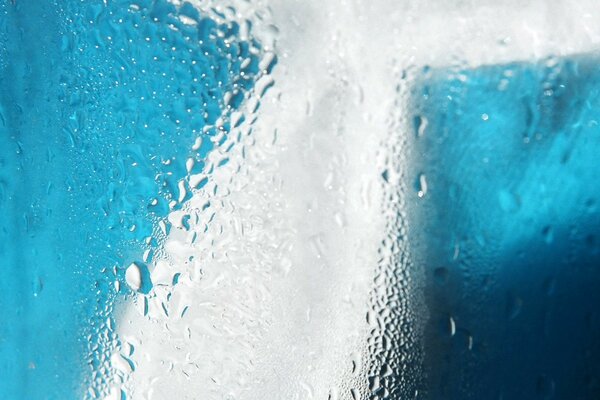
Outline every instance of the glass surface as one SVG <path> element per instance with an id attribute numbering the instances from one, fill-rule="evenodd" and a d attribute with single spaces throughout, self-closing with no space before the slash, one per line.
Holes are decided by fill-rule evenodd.
<path id="1" fill-rule="evenodd" d="M 269 0 L 0 0 L 0 399 L 216 399 L 330 399 L 600 399 L 600 163 L 600 9 L 594 1 L 548 1 Z"/>

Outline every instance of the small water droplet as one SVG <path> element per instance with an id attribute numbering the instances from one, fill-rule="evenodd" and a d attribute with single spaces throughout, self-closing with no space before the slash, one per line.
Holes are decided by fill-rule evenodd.
<path id="1" fill-rule="evenodd" d="M 454 337 L 456 334 L 456 323 L 453 317 L 452 316 L 448 316 L 448 318 L 441 321 L 441 325 L 442 333 L 450 337 Z"/>
<path id="2" fill-rule="evenodd" d="M 428 124 L 428 119 L 422 116 L 418 115 L 414 117 L 413 122 L 414 130 L 417 138 L 424 136 L 424 134 Z"/>
<path id="3" fill-rule="evenodd" d="M 328 399 L 329 400 L 339 400 L 339 392 L 337 388 L 338 387 L 332 387 L 329 392 Z"/>
<path id="4" fill-rule="evenodd" d="M 416 184 L 416 188 L 418 197 L 423 198 L 427 193 L 427 189 L 428 189 L 426 177 L 424 174 L 420 174 L 417 180 Z"/>
<path id="5" fill-rule="evenodd" d="M 33 280 L 32 288 L 33 296 L 35 297 L 39 296 L 42 291 L 44 287 L 44 284 L 41 278 L 38 277 Z"/>
<path id="6" fill-rule="evenodd" d="M 389 183 L 389 170 L 387 169 L 385 169 L 382 173 L 381 175 L 385 182 L 388 183 Z"/>

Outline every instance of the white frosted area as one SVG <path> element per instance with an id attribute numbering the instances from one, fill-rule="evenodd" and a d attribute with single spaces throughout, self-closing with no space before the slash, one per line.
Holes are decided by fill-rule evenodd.
<path id="1" fill-rule="evenodd" d="M 273 73 L 274 87 L 268 91 L 255 115 L 247 111 L 247 120 L 256 119 L 247 135 L 248 123 L 241 125 L 242 138 L 229 153 L 230 162 L 213 172 L 206 187 L 194 195 L 183 211 L 174 212 L 169 218 L 173 225 L 163 252 L 150 267 L 154 289 L 148 296 L 137 295 L 135 304 L 126 305 L 116 327 L 124 344 L 111 361 L 115 369 L 113 397 L 122 389 L 129 399 L 304 399 L 351 398 L 343 388 L 365 385 L 366 376 L 353 375 L 367 355 L 365 345 L 370 332 L 365 321 L 373 288 L 379 248 L 386 234 L 387 211 L 384 206 L 381 176 L 387 155 L 399 158 L 391 164 L 402 170 L 401 148 L 391 149 L 390 119 L 398 117 L 402 102 L 396 87 L 405 68 L 461 62 L 476 65 L 582 52 L 597 47 L 600 29 L 592 23 L 600 17 L 600 9 L 585 1 L 527 2 L 423 2 L 373 1 L 271 0 L 249 5 L 243 1 L 236 5 L 240 17 L 254 21 L 258 38 L 268 43 L 275 38 L 273 49 L 280 59 Z M 182 228 L 181 217 L 190 212 L 190 232 Z M 222 155 L 215 151 L 211 156 L 217 164 Z M 174 274 L 180 274 L 178 284 L 172 285 Z M 413 282 L 418 293 L 419 276 Z"/>
<path id="2" fill-rule="evenodd" d="M 599 49 L 600 31 L 596 22 L 600 16 L 600 9 L 594 0 L 573 1 L 565 0 L 544 1 L 538 0 L 523 2 L 514 0 L 452 1 L 429 1 L 396 3 L 395 14 L 398 23 L 394 29 L 395 43 L 405 54 L 398 59 L 404 58 L 406 65 L 417 65 L 444 66 L 458 64 L 474 66 L 535 59 L 550 56 L 561 56 Z M 382 15 L 382 19 L 390 18 Z"/>
<path id="3" fill-rule="evenodd" d="M 394 78 L 386 56 L 375 62 L 363 58 L 366 50 L 378 57 L 365 32 L 343 32 L 351 15 L 340 18 L 317 4 L 297 3 L 294 8 L 284 3 L 273 9 L 273 19 L 278 27 L 294 27 L 294 31 L 281 31 L 278 37 L 279 63 L 273 76 L 277 85 L 264 98 L 251 134 L 235 145 L 228 164 L 215 170 L 208 185 L 190 201 L 186 209 L 200 209 L 208 201 L 211 205 L 199 214 L 199 223 L 190 220 L 191 230 L 198 230 L 198 240 L 190 245 L 191 233 L 175 228 L 183 212 L 174 213 L 169 219 L 175 223 L 165 247 L 166 260 L 156 262 L 152 274 L 155 289 L 148 297 L 148 316 L 142 316 L 143 296 L 125 314 L 119 323 L 120 337 L 136 348 L 130 359 L 136 366 L 122 387 L 131 399 L 227 399 L 283 398 L 290 399 L 327 398 L 333 377 L 352 372 L 351 353 L 361 353 L 366 334 L 365 314 L 378 248 L 384 233 L 380 203 L 378 149 L 387 134 L 385 117 L 389 106 L 381 107 L 381 99 L 393 99 L 393 87 L 380 77 Z M 182 273 L 177 285 L 170 287 L 173 273 Z M 366 68 L 374 79 L 365 81 Z"/>

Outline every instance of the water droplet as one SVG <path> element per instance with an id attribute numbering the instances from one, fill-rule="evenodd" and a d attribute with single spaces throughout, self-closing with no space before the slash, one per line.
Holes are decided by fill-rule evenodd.
<path id="1" fill-rule="evenodd" d="M 417 138 L 424 136 L 424 134 L 428 124 L 428 119 L 422 116 L 418 115 L 414 117 L 413 121 L 413 125 L 415 133 Z"/>
<path id="2" fill-rule="evenodd" d="M 42 291 L 44 287 L 44 284 L 41 278 L 38 277 L 33 280 L 32 289 L 33 296 L 35 297 L 39 296 Z"/>
<path id="3" fill-rule="evenodd" d="M 389 170 L 387 169 L 385 169 L 382 173 L 381 175 L 383 179 L 386 183 L 389 183 Z"/>
<path id="4" fill-rule="evenodd" d="M 454 337 L 456 334 L 457 326 L 456 328 L 456 323 L 453 317 L 452 316 L 448 316 L 447 318 L 442 321 L 441 322 L 441 326 L 442 332 L 445 336 Z"/>
<path id="5" fill-rule="evenodd" d="M 418 197 L 423 198 L 427 193 L 428 188 L 427 183 L 426 177 L 424 174 L 420 174 L 418 178 L 415 186 L 416 188 Z"/>
<path id="6" fill-rule="evenodd" d="M 150 273 L 146 265 L 142 263 L 138 262 L 134 262 L 127 268 L 125 276 L 127 283 L 132 290 L 145 294 L 149 293 L 152 288 L 152 282 L 150 277 Z"/>

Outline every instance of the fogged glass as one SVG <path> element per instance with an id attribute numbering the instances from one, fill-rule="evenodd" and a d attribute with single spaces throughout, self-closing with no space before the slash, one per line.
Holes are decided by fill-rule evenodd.
<path id="1" fill-rule="evenodd" d="M 517 1 L 209 0 L 0 0 L 0 399 L 293 399 L 600 399 L 600 184 L 600 125 L 600 10 L 594 1 Z"/>

